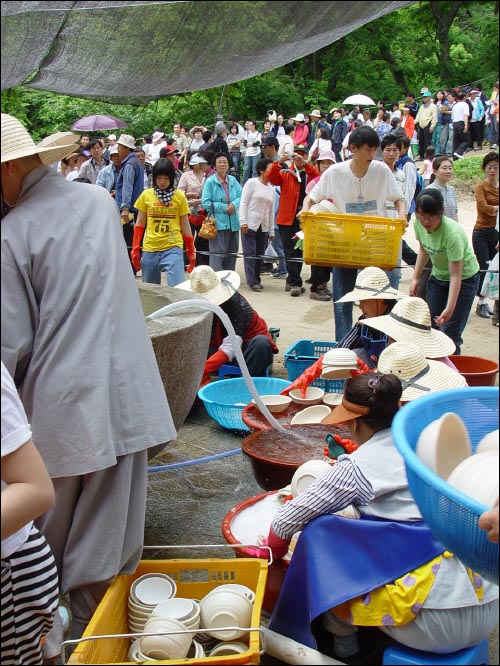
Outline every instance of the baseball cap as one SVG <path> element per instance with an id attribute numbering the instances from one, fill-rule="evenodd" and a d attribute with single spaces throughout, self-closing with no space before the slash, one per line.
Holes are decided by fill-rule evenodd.
<path id="1" fill-rule="evenodd" d="M 309 150 L 305 145 L 302 144 L 294 146 L 294 152 L 303 152 L 308 153 L 309 151 Z"/>
<path id="2" fill-rule="evenodd" d="M 430 91 L 425 91 L 422 93 L 422 97 L 432 97 L 432 95 Z"/>

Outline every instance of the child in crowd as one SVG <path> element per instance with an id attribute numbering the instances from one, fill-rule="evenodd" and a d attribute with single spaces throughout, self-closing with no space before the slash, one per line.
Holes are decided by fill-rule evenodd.
<path id="1" fill-rule="evenodd" d="M 435 148 L 432 146 L 428 146 L 425 150 L 424 159 L 419 171 L 424 180 L 424 187 L 427 187 L 429 185 L 431 176 L 433 172 L 433 160 L 435 156 Z"/>
<path id="2" fill-rule="evenodd" d="M 53 555 L 44 537 L 33 525 L 33 520 L 50 509 L 54 502 L 54 489 L 46 468 L 38 451 L 31 440 L 31 430 L 14 383 L 5 366 L 1 362 L 1 422 L 2 426 L 1 449 L 2 464 L 1 471 L 1 548 L 2 570 L 1 585 L 2 603 L 1 620 L 2 624 L 1 657 L 2 664 L 15 665 L 42 664 L 41 648 L 44 637 L 52 627 L 54 615 L 58 604 L 58 576 Z"/>

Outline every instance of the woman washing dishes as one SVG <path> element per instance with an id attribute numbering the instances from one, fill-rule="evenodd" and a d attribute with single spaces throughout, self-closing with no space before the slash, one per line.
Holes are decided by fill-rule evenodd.
<path id="1" fill-rule="evenodd" d="M 315 647 L 345 663 L 382 663 L 381 656 L 388 642 L 395 641 L 416 649 L 442 653 L 451 652 L 480 643 L 497 623 L 498 587 L 471 572 L 436 541 L 425 524 L 409 490 L 404 462 L 392 440 L 391 425 L 402 399 L 411 400 L 419 395 L 457 385 L 461 377 L 440 363 L 426 360 L 415 346 L 395 342 L 382 353 L 378 365 L 389 365 L 394 374 L 366 373 L 347 380 L 342 402 L 323 422 L 329 425 L 345 423 L 359 448 L 349 455 L 340 455 L 331 469 L 301 494 L 281 507 L 272 522 L 269 536 L 262 544 L 271 547 L 274 557 L 284 557 L 293 533 L 302 530 L 270 621 L 270 629 L 311 647 Z M 361 513 L 358 521 L 331 514 L 353 504 Z M 408 364 L 415 375 L 401 383 L 399 370 L 406 376 Z M 252 549 L 249 554 L 268 558 L 266 549 Z"/>

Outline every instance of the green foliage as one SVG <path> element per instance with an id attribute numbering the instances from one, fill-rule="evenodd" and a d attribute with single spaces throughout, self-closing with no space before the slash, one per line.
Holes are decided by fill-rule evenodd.
<path id="1" fill-rule="evenodd" d="M 465 158 L 454 163 L 454 180 L 459 181 L 464 185 L 471 185 L 482 179 L 484 175 L 481 167 L 484 157 L 485 156 L 466 156 Z"/>

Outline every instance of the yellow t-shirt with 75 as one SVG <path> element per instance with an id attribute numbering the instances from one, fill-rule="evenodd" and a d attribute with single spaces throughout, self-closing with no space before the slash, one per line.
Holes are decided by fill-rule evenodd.
<path id="1" fill-rule="evenodd" d="M 183 248 L 183 243 L 180 220 L 183 215 L 189 215 L 189 208 L 186 196 L 182 191 L 176 190 L 168 207 L 156 197 L 153 187 L 142 192 L 134 205 L 139 211 L 145 212 L 147 216 L 146 229 L 142 249 L 147 252 L 156 252 L 166 250 L 176 246 Z"/>

